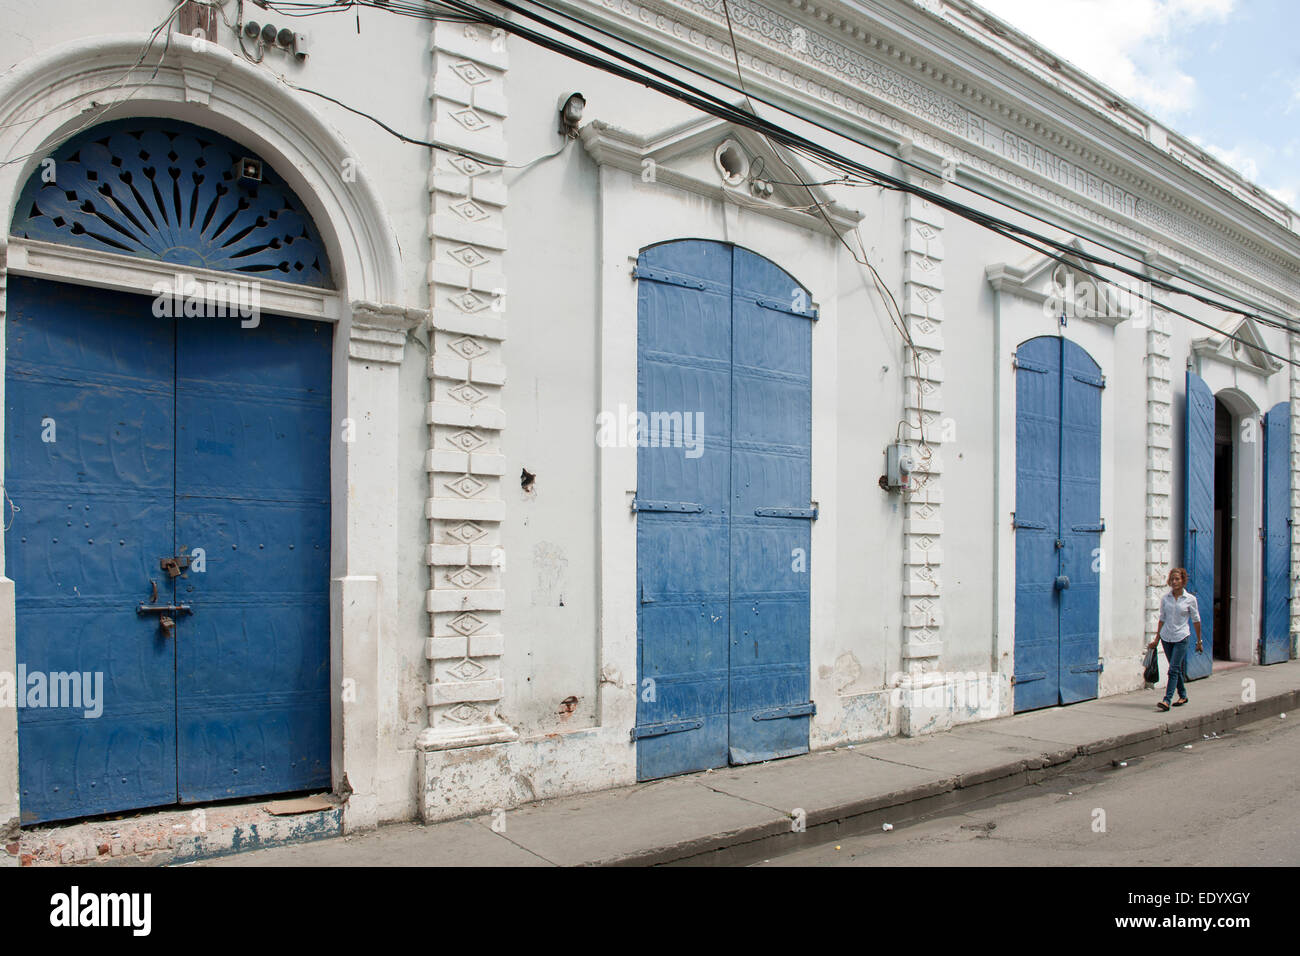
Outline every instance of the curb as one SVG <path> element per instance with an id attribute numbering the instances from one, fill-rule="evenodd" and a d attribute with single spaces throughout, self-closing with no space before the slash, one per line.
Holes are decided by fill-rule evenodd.
<path id="1" fill-rule="evenodd" d="M 1204 734 L 1225 730 L 1294 710 L 1300 693 L 1294 689 L 1207 713 L 1104 738 L 1072 748 L 1065 744 L 1058 750 L 1045 750 L 1040 756 L 1018 759 L 1001 765 L 810 813 L 803 832 L 793 832 L 785 822 L 769 823 L 588 864 L 594 866 L 729 866 L 746 865 L 823 843 L 878 830 L 883 823 L 907 823 L 936 812 L 964 806 L 1066 773 L 1094 769 L 1111 764 L 1115 760 L 1145 755 L 1201 739 Z M 990 729 L 987 724 L 966 725 Z"/>

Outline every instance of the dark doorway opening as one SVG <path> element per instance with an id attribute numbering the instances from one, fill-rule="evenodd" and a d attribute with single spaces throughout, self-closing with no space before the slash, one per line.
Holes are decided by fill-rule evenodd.
<path id="1" fill-rule="evenodd" d="M 1231 609 L 1234 461 L 1233 449 L 1234 423 L 1232 414 L 1220 399 L 1215 398 L 1214 538 L 1213 640 L 1212 655 L 1215 660 L 1230 660 L 1231 633 L 1230 629 Z"/>

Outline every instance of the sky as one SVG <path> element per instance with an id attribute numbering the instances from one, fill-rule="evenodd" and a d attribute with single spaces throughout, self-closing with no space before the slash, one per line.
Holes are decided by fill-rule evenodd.
<path id="1" fill-rule="evenodd" d="M 1300 209 L 1300 3 L 1295 0 L 975 0 L 981 6 L 1116 91 L 1292 207 Z"/>

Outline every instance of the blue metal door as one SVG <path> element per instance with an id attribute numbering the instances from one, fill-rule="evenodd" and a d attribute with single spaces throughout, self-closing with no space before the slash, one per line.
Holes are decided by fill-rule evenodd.
<path id="1" fill-rule="evenodd" d="M 18 662 L 28 674 L 78 673 L 103 683 L 94 716 L 83 708 L 26 707 L 19 711 L 20 790 L 23 824 L 174 803 L 326 786 L 329 778 L 328 629 L 328 479 L 330 330 L 320 324 L 262 316 L 257 328 L 242 328 L 239 319 L 157 319 L 147 298 L 15 277 L 10 282 L 6 355 L 6 559 L 16 589 Z M 188 606 L 169 633 L 141 604 Z M 178 555 L 192 560 L 189 569 L 173 577 L 161 563 Z"/>
<path id="2" fill-rule="evenodd" d="M 151 599 L 150 580 L 159 581 L 158 602 L 174 604 L 174 589 L 158 568 L 158 557 L 174 553 L 174 329 L 131 296 L 11 276 L 8 287 L 5 394 L 5 570 L 15 584 L 20 808 L 23 825 L 176 801 L 175 643 L 160 633 L 157 618 L 137 615 L 136 606 Z M 72 679 L 82 684 L 78 701 L 51 699 L 49 684 L 68 686 Z M 47 688 L 38 701 L 30 694 L 40 683 Z"/>
<path id="3" fill-rule="evenodd" d="M 318 322 L 263 316 L 257 326 L 244 329 L 238 319 L 183 319 L 178 322 L 176 385 L 176 541 L 178 554 L 204 548 L 206 570 L 177 579 L 182 602 L 194 605 L 195 613 L 179 622 L 177 642 L 177 722 L 180 801 L 188 802 L 325 787 L 330 783 L 329 618 L 329 477 L 331 328 Z"/>
<path id="4" fill-rule="evenodd" d="M 1096 698 L 1099 671 L 1100 469 L 1100 394 L 1104 384 L 1098 366 L 1082 348 L 1063 338 L 1044 335 L 1021 344 L 1016 355 L 1016 569 L 1014 665 L 1014 708 L 1017 712 Z"/>
<path id="5" fill-rule="evenodd" d="M 652 247 L 638 260 L 638 414 L 642 415 L 637 483 L 638 697 L 636 728 L 638 779 L 647 779 L 808 751 L 809 715 L 809 587 L 811 416 L 811 309 L 807 293 L 784 272 L 751 252 L 721 243 L 689 240 Z M 695 437 L 695 448 L 665 433 L 676 421 Z"/>
<path id="6" fill-rule="evenodd" d="M 1290 402 L 1276 404 L 1266 415 L 1264 422 L 1264 483 L 1263 626 L 1260 657 L 1261 664 L 1281 663 L 1290 659 L 1291 519 L 1291 443 Z"/>
<path id="7" fill-rule="evenodd" d="M 1183 565 L 1188 573 L 1187 590 L 1197 598 L 1201 618 L 1203 649 L 1198 654 L 1193 629 L 1186 659 L 1186 678 L 1190 680 L 1208 676 L 1212 671 L 1214 567 L 1215 399 L 1207 384 L 1190 369 L 1186 374 L 1184 533 Z"/>

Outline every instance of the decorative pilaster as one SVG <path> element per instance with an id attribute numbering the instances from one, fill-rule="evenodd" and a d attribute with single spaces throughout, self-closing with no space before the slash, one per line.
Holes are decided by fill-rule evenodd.
<path id="1" fill-rule="evenodd" d="M 505 422 L 502 400 L 506 289 L 502 270 L 506 189 L 500 166 L 507 159 L 504 133 L 506 52 L 503 34 L 478 25 L 438 21 L 432 26 L 432 139 L 477 157 L 434 150 L 429 184 L 431 200 L 429 294 L 433 319 L 430 358 L 429 450 L 427 455 L 430 588 L 426 596 L 431 628 L 426 647 L 429 671 L 426 695 L 429 725 L 418 741 L 424 752 L 506 741 L 518 736 L 497 714 L 503 690 L 500 661 L 504 646 L 500 620 L 504 604 L 504 557 L 500 533 L 505 508 L 501 486 L 505 464 L 500 442 Z"/>
<path id="2" fill-rule="evenodd" d="M 1146 387 L 1145 570 L 1146 587 L 1144 644 L 1154 640 L 1161 601 L 1172 559 L 1171 542 L 1171 494 L 1173 463 L 1172 408 L 1172 372 L 1171 317 L 1158 305 L 1167 299 L 1167 294 L 1148 286 L 1155 302 L 1146 304 L 1145 314 L 1149 317 L 1146 334 Z"/>
<path id="3" fill-rule="evenodd" d="M 943 419 L 942 266 L 944 251 L 941 235 L 945 220 L 942 210 L 914 194 L 905 197 L 904 277 L 902 311 L 913 347 L 904 346 L 904 416 L 909 425 L 904 434 L 916 452 L 910 490 L 904 494 L 904 612 L 902 628 L 902 664 L 908 670 L 935 664 L 942 651 L 941 630 L 944 618 L 940 604 L 943 530 L 940 445 L 954 438 L 952 423 Z M 943 179 L 917 174 L 910 179 L 929 191 L 939 191 Z M 908 149 L 904 157 L 916 159 L 916 154 Z"/>
<path id="4" fill-rule="evenodd" d="M 400 513 L 391 488 L 400 460 L 398 427 L 400 403 L 398 381 L 408 333 L 428 320 L 427 311 L 380 303 L 352 301 L 347 342 L 348 365 L 345 418 L 340 424 L 347 490 L 347 571 L 331 581 L 331 615 L 343 638 L 333 644 L 331 668 L 342 683 L 334 717 L 342 727 L 336 739 L 341 749 L 333 766 L 335 790 L 348 792 L 342 825 L 350 833 L 378 825 L 380 801 L 380 746 L 384 695 L 380 656 L 383 635 L 396 627 L 389 609 L 397 592 Z"/>
<path id="5" fill-rule="evenodd" d="M 1291 615 L 1290 628 L 1291 642 L 1290 655 L 1293 660 L 1297 657 L 1297 643 L 1300 636 L 1300 366 L 1300 335 L 1293 333 L 1288 335 L 1291 363 L 1289 370 L 1290 379 L 1291 471 L 1290 487 L 1291 491 Z"/>

